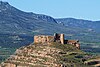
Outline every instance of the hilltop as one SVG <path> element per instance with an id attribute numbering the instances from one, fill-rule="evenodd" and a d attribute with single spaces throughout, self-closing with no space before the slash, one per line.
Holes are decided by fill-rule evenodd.
<path id="1" fill-rule="evenodd" d="M 93 67 L 90 65 L 95 65 L 95 66 L 100 64 L 100 62 L 99 64 L 100 60 L 99 59 L 97 64 L 97 62 L 95 62 L 95 58 L 91 55 L 84 52 L 78 49 L 72 45 L 65 44 L 61 44 L 56 42 L 52 42 L 51 45 L 42 45 L 42 43 L 32 44 L 28 45 L 30 46 L 25 46 L 20 48 L 16 50 L 15 54 L 10 56 L 7 60 L 2 63 L 1 66 L 6 67 L 91 67 L 89 66 Z M 93 59 L 92 61 L 92 63 L 90 59 Z"/>
<path id="2" fill-rule="evenodd" d="M 28 46 L 22 47 L 16 50 L 15 54 L 9 57 L 6 61 L 2 63 L 3 66 L 8 67 L 19 67 L 19 66 L 23 67 L 27 66 L 28 67 L 89 67 L 89 66 L 84 64 L 84 61 L 88 60 L 84 58 L 89 57 L 93 57 L 91 56 L 90 56 L 84 52 L 71 45 L 66 44 L 64 45 L 63 45 L 59 43 L 52 43 L 52 45 L 47 46 L 41 44 L 41 43 L 39 44 L 34 44 L 34 45 L 32 44 Z"/>

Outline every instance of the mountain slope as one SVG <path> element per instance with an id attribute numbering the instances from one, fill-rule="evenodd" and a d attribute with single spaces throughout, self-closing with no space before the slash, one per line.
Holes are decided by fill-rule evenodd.
<path id="1" fill-rule="evenodd" d="M 0 31 L 1 33 L 3 28 L 3 32 L 9 33 L 26 34 L 24 33 L 28 34 L 25 32 L 32 32 L 33 29 L 34 31 L 36 27 L 36 29 L 39 28 L 40 29 L 44 24 L 46 27 L 47 23 L 51 23 L 52 25 L 52 23 L 56 24 L 56 22 L 52 17 L 44 15 L 31 13 L 24 12 L 17 9 L 10 5 L 6 2 L 4 2 L 0 1 Z"/>

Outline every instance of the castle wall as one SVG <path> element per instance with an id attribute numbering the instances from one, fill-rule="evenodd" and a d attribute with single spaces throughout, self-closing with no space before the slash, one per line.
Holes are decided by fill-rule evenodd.
<path id="1" fill-rule="evenodd" d="M 63 44 L 69 44 L 73 45 L 78 48 L 80 48 L 80 45 L 78 40 L 64 40 L 64 34 L 59 34 L 55 33 L 54 36 L 50 36 L 42 35 L 34 36 L 34 43 L 44 43 L 57 42 Z"/>
<path id="2" fill-rule="evenodd" d="M 67 42 L 67 44 L 69 44 L 73 45 L 79 49 L 80 49 L 80 45 L 78 40 L 66 40 Z"/>
<path id="3" fill-rule="evenodd" d="M 49 42 L 53 42 L 54 38 L 54 36 L 49 36 L 41 35 L 37 35 L 39 36 L 34 36 L 34 43 L 42 43 Z"/>

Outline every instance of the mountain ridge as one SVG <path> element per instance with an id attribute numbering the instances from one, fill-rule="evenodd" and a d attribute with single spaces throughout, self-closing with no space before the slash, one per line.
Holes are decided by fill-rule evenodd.
<path id="1" fill-rule="evenodd" d="M 100 20 L 92 20 L 88 19 L 90 20 L 86 19 L 82 19 L 80 18 L 79 20 L 79 18 L 67 17 L 68 18 L 64 17 L 63 18 L 59 17 L 61 18 L 54 18 L 57 19 L 73 19 L 78 20 L 89 21 L 93 22 L 100 21 Z"/>
<path id="2" fill-rule="evenodd" d="M 81 19 L 69 18 L 60 18 L 55 20 L 59 23 L 57 24 L 62 24 L 62 25 L 71 27 L 75 27 L 78 28 L 76 27 L 87 29 L 92 29 L 97 32 L 100 32 L 99 30 L 100 26 L 99 28 L 100 22 L 100 21 L 96 21 L 88 20 Z"/>

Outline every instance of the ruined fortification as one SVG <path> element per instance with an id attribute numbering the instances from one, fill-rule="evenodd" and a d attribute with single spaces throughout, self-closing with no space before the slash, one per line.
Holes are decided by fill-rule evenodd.
<path id="1" fill-rule="evenodd" d="M 34 36 L 34 43 L 48 43 L 48 44 L 52 42 L 57 42 L 63 44 L 70 44 L 76 46 L 78 48 L 80 48 L 80 45 L 78 40 L 65 40 L 64 38 L 64 34 L 59 34 L 55 33 L 54 36 L 42 35 L 40 35 Z"/>

